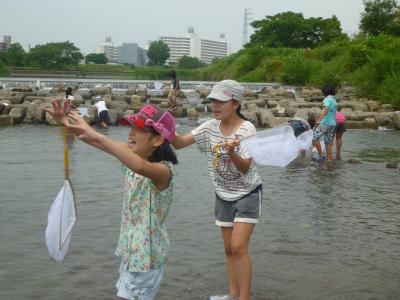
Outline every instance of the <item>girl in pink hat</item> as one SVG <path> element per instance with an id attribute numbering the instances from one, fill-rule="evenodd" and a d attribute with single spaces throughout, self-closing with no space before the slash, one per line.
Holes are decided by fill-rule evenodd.
<path id="1" fill-rule="evenodd" d="M 125 177 L 125 192 L 123 203 L 120 233 L 115 253 L 121 260 L 119 270 L 120 276 L 116 286 L 118 291 L 117 296 L 124 299 L 153 300 L 159 288 L 164 270 L 164 266 L 170 250 L 170 245 L 165 225 L 165 221 L 171 205 L 175 176 L 173 165 L 177 163 L 177 159 L 170 145 L 175 129 L 175 121 L 171 114 L 152 105 L 145 105 L 138 113 L 120 119 L 122 124 L 131 126 L 127 142 L 116 141 L 96 131 L 88 125 L 78 113 L 72 112 L 67 116 L 68 106 L 63 106 L 60 100 L 55 100 L 53 104 L 54 110 L 45 109 L 59 124 L 63 124 L 83 141 L 88 144 L 112 155 L 119 159 L 123 165 L 122 170 Z M 70 122 L 68 118 L 74 120 Z"/>

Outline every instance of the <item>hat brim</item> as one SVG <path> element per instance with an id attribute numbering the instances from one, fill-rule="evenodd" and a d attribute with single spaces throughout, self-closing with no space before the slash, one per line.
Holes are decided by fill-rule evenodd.
<path id="1" fill-rule="evenodd" d="M 205 98 L 209 99 L 213 99 L 221 101 L 228 101 L 232 99 L 233 99 L 233 98 L 222 93 L 214 92 L 212 92 Z"/>
<path id="2" fill-rule="evenodd" d="M 135 124 L 130 120 L 129 120 L 127 116 L 124 116 L 119 119 L 119 124 L 125 126 L 135 126 Z"/>

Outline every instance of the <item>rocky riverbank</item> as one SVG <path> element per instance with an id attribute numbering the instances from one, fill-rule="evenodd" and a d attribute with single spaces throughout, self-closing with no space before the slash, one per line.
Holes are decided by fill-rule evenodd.
<path id="1" fill-rule="evenodd" d="M 265 87 L 258 91 L 246 90 L 246 98 L 242 105 L 242 113 L 257 126 L 268 128 L 287 122 L 289 118 L 298 117 L 306 119 L 318 117 L 322 111 L 321 104 L 323 97 L 318 89 L 298 87 L 294 90 L 276 86 L 277 87 Z M 89 114 L 88 121 L 93 125 L 96 121 L 95 112 L 93 106 L 95 96 L 100 95 L 106 102 L 109 109 L 110 123 L 116 125 L 120 116 L 139 110 L 142 105 L 147 102 L 155 104 L 165 108 L 169 106 L 167 96 L 170 89 L 158 90 L 149 89 L 144 85 L 138 85 L 123 89 L 113 89 L 106 86 L 102 86 L 89 89 L 78 89 L 74 91 L 74 103 L 76 107 L 87 108 Z M 65 87 L 59 86 L 51 89 L 39 90 L 34 87 L 27 86 L 10 89 L 0 89 L 0 127 L 18 124 L 44 124 L 55 125 L 54 121 L 50 115 L 46 113 L 41 109 L 51 107 L 51 101 L 55 99 L 63 99 Z M 377 101 L 357 97 L 351 87 L 341 88 L 337 96 L 338 106 L 348 119 L 348 128 L 367 128 L 376 129 L 381 126 L 393 129 L 400 129 L 400 109 L 388 104 L 381 104 Z M 211 90 L 207 87 L 200 85 L 194 90 L 181 92 L 178 98 L 179 107 L 174 113 L 175 117 L 187 117 L 191 119 L 196 119 L 199 112 L 210 112 L 209 102 L 205 98 Z"/>

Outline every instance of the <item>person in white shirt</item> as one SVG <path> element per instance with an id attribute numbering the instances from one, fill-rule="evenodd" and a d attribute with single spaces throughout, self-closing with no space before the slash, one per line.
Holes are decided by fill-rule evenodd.
<path id="1" fill-rule="evenodd" d="M 96 95 L 95 100 L 96 101 L 94 105 L 96 107 L 98 115 L 98 123 L 100 128 L 108 128 L 109 117 L 108 114 L 108 110 L 106 106 L 106 102 L 99 96 L 97 96 Z"/>
<path id="2" fill-rule="evenodd" d="M 221 300 L 236 299 L 249 300 L 250 294 L 252 267 L 248 247 L 251 235 L 255 225 L 258 222 L 261 210 L 262 192 L 262 181 L 256 170 L 253 159 L 245 147 L 240 143 L 239 139 L 256 133 L 256 128 L 240 113 L 241 103 L 244 98 L 244 88 L 234 80 L 224 80 L 215 84 L 207 98 L 211 100 L 211 106 L 214 118 L 204 123 L 185 135 L 178 135 L 172 140 L 172 144 L 177 150 L 196 143 L 200 150 L 207 155 L 210 176 L 215 185 L 216 193 L 215 211 L 216 225 L 220 227 L 224 244 L 228 274 L 229 290 L 227 295 L 219 296 L 211 296 L 209 300 Z"/>

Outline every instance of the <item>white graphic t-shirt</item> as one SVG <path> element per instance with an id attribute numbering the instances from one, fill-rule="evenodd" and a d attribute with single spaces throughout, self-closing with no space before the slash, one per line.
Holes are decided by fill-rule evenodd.
<path id="1" fill-rule="evenodd" d="M 237 135 L 239 139 L 257 133 L 254 125 L 248 121 L 243 122 L 239 129 L 233 134 L 229 136 L 224 136 L 220 131 L 220 120 L 213 119 L 204 123 L 191 131 L 196 143 L 202 152 L 206 152 L 210 176 L 215 185 L 217 194 L 221 199 L 229 201 L 234 201 L 239 199 L 254 190 L 257 186 L 261 184 L 261 180 L 257 172 L 253 160 L 248 172 L 244 174 L 239 171 L 231 160 L 223 147 L 214 148 L 215 145 L 222 143 L 227 140 L 232 140 Z M 235 152 L 243 158 L 252 158 L 243 145 L 236 146 Z"/>

